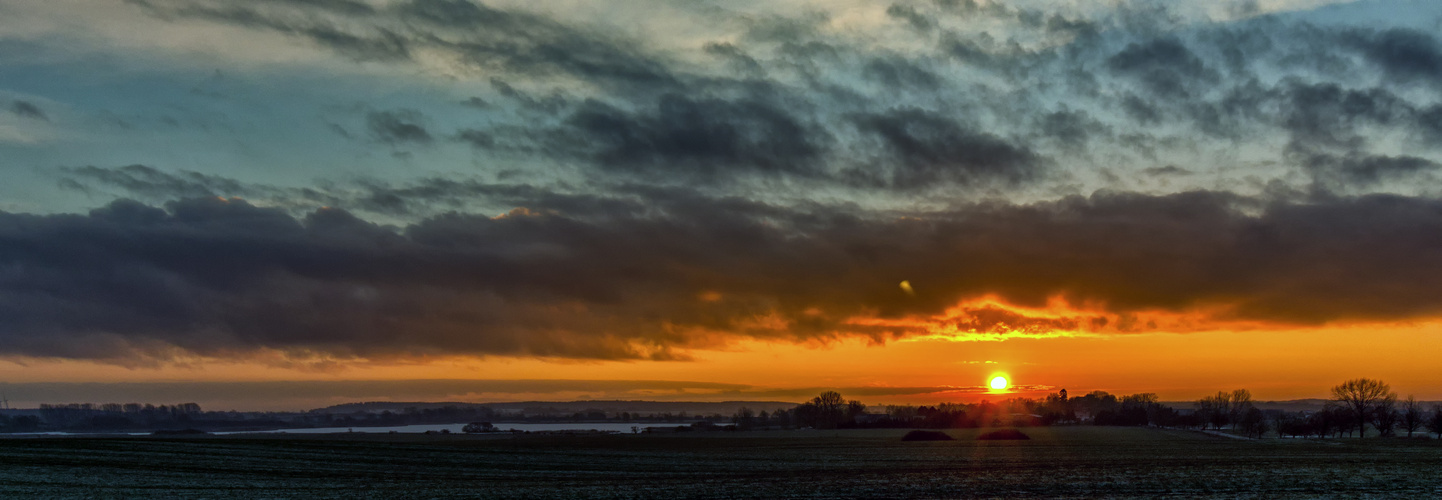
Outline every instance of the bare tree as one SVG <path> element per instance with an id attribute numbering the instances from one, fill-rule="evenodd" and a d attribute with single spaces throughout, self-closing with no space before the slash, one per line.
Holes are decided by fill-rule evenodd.
<path id="1" fill-rule="evenodd" d="M 1234 428 L 1240 427 L 1243 432 L 1249 437 L 1262 438 L 1267 431 L 1269 430 L 1265 413 L 1261 410 L 1254 407 L 1249 407 L 1234 423 Z"/>
<path id="2" fill-rule="evenodd" d="M 1442 439 L 1442 405 L 1434 405 L 1432 408 L 1432 412 L 1430 417 L 1427 421 L 1427 428 L 1438 436 L 1439 439 Z"/>
<path id="3" fill-rule="evenodd" d="M 865 413 L 867 406 L 858 400 L 850 400 L 847 404 L 845 411 L 848 420 L 854 420 Z"/>
<path id="4" fill-rule="evenodd" d="M 1234 430 L 1238 424 L 1249 411 L 1253 408 L 1252 401 L 1252 397 L 1250 391 L 1246 389 L 1235 389 L 1230 395 L 1228 412 L 1229 419 Z"/>
<path id="5" fill-rule="evenodd" d="M 1421 404 L 1416 401 L 1415 396 L 1409 395 L 1402 405 L 1401 422 L 1402 426 L 1406 431 L 1408 437 L 1412 437 L 1413 433 L 1422 427 L 1425 418 Z"/>
<path id="6" fill-rule="evenodd" d="M 1395 435 L 1395 429 L 1401 418 L 1401 413 L 1397 410 L 1396 405 L 1395 397 L 1380 403 L 1373 413 L 1373 424 L 1382 437 L 1391 437 Z"/>
<path id="7" fill-rule="evenodd" d="M 1379 380 L 1364 378 L 1349 380 L 1332 388 L 1332 399 L 1352 414 L 1354 422 L 1358 429 L 1360 437 L 1365 437 L 1365 427 L 1380 406 L 1385 405 L 1390 409 L 1396 398 L 1396 393 L 1392 392 L 1389 385 Z"/>
<path id="8" fill-rule="evenodd" d="M 847 404 L 843 397 L 835 391 L 825 391 L 810 401 L 801 405 L 796 408 L 798 418 L 805 424 L 820 429 L 834 429 L 844 418 Z"/>
<path id="9" fill-rule="evenodd" d="M 1216 395 L 1202 398 L 1195 403 L 1196 413 L 1199 417 L 1204 429 L 1209 422 L 1217 429 L 1226 424 L 1230 416 L 1231 393 L 1219 391 Z"/>
<path id="10" fill-rule="evenodd" d="M 736 425 L 738 429 L 744 430 L 748 430 L 754 427 L 756 423 L 756 415 L 750 408 L 742 406 L 732 417 L 732 422 Z"/>
<path id="11" fill-rule="evenodd" d="M 1308 419 L 1308 424 L 1316 435 L 1320 438 L 1325 438 L 1330 436 L 1336 424 L 1332 408 L 1324 408 L 1323 410 L 1313 413 Z"/>

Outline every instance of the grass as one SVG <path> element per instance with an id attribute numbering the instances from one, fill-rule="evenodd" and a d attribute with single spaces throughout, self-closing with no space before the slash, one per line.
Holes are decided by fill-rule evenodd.
<path id="1" fill-rule="evenodd" d="M 159 497 L 256 498 L 457 497 L 517 498 L 764 497 L 792 498 L 837 497 L 964 497 L 1219 496 L 1314 497 L 1320 495 L 1436 496 L 1442 493 L 1442 446 L 1437 441 L 1379 440 L 1320 442 L 1301 440 L 1242 441 L 1183 431 L 1123 428 L 1057 427 L 1024 429 L 1031 441 L 975 441 L 978 430 L 948 430 L 957 441 L 901 442 L 905 430 L 808 431 L 599 436 L 492 436 L 356 435 L 169 438 L 65 438 L 0 440 L 0 497 Z"/>

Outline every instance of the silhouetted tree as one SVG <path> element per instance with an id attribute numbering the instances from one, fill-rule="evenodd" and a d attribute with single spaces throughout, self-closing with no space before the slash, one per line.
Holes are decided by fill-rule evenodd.
<path id="1" fill-rule="evenodd" d="M 474 422 L 465 425 L 462 429 L 462 432 L 470 434 L 475 433 L 495 432 L 497 430 L 493 424 L 489 422 Z"/>
<path id="2" fill-rule="evenodd" d="M 1334 406 L 1327 411 L 1331 414 L 1331 419 L 1335 424 L 1336 435 L 1339 437 L 1344 431 L 1349 438 L 1352 434 L 1352 431 L 1360 425 L 1365 426 L 1366 422 L 1364 421 L 1359 424 L 1357 421 L 1356 415 L 1351 409 L 1341 406 Z"/>
<path id="3" fill-rule="evenodd" d="M 738 429 L 747 430 L 755 427 L 757 418 L 751 409 L 747 407 L 742 407 L 733 415 L 731 420 L 736 425 Z"/>
<path id="4" fill-rule="evenodd" d="M 1412 437 L 1413 433 L 1423 426 L 1425 418 L 1421 404 L 1417 402 L 1415 396 L 1409 395 L 1402 405 L 1401 414 L 1401 425 L 1406 431 L 1408 437 Z"/>
<path id="5" fill-rule="evenodd" d="M 1195 411 L 1202 423 L 1204 430 L 1208 423 L 1219 429 L 1228 422 L 1230 415 L 1231 394 L 1226 392 L 1219 392 L 1215 395 L 1203 398 L 1194 403 Z"/>
<path id="6" fill-rule="evenodd" d="M 1144 393 L 1124 396 L 1120 399 L 1120 403 L 1112 409 L 1102 410 L 1094 416 L 1094 424 L 1099 425 L 1142 426 L 1153 422 L 1159 412 L 1158 398 L 1155 394 Z"/>
<path id="7" fill-rule="evenodd" d="M 854 422 L 857 417 L 865 413 L 866 405 L 857 400 L 852 400 L 847 402 L 846 411 L 846 420 L 849 421 Z"/>
<path id="8" fill-rule="evenodd" d="M 911 426 L 920 419 L 917 407 L 913 406 L 887 406 L 887 412 L 888 418 L 900 426 Z"/>
<path id="9" fill-rule="evenodd" d="M 1277 412 L 1274 416 L 1273 426 L 1277 432 L 1279 437 L 1296 437 L 1309 435 L 1315 432 L 1309 420 L 1301 413 L 1291 413 L 1283 411 L 1284 412 Z"/>
<path id="10" fill-rule="evenodd" d="M 1324 410 L 1312 414 L 1308 419 L 1309 426 L 1314 434 L 1321 438 L 1329 436 L 1337 424 L 1335 417 L 1336 412 L 1329 408 L 1324 408 Z"/>
<path id="11" fill-rule="evenodd" d="M 1351 413 L 1353 420 L 1352 424 L 1356 426 L 1359 432 L 1359 437 L 1365 437 L 1365 426 L 1371 421 L 1378 410 L 1384 403 L 1390 410 L 1396 399 L 1396 393 L 1392 392 L 1389 385 L 1379 380 L 1364 378 L 1349 380 L 1332 388 L 1333 400 Z"/>
<path id="12" fill-rule="evenodd" d="M 1380 403 L 1377 408 L 1373 413 L 1373 425 L 1379 432 L 1382 437 L 1391 437 L 1395 435 L 1395 429 L 1401 418 L 1400 412 L 1396 408 L 1395 399 Z"/>
<path id="13" fill-rule="evenodd" d="M 1249 407 L 1246 411 L 1240 415 L 1234 425 L 1234 429 L 1239 426 L 1246 436 L 1260 438 L 1269 430 L 1266 417 L 1263 411 L 1254 407 Z"/>
<path id="14" fill-rule="evenodd" d="M 1205 422 L 1201 415 L 1195 411 L 1185 415 L 1179 415 L 1175 422 L 1176 425 L 1182 428 L 1188 429 L 1197 428 L 1205 428 Z"/>
<path id="15" fill-rule="evenodd" d="M 1068 401 L 1072 409 L 1082 413 L 1089 415 L 1093 422 L 1096 423 L 1096 418 L 1104 412 L 1115 412 L 1119 407 L 1119 403 L 1116 397 L 1104 391 L 1097 390 L 1079 397 L 1070 398 Z"/>
<path id="16" fill-rule="evenodd" d="M 797 417 L 801 424 L 820 429 L 834 429 L 845 420 L 848 405 L 841 395 L 834 391 L 827 391 L 822 393 L 808 402 L 796 407 Z"/>
<path id="17" fill-rule="evenodd" d="M 1436 434 L 1439 439 L 1442 439 L 1442 405 L 1433 405 L 1430 417 L 1427 421 L 1427 428 L 1435 434 Z"/>
<path id="18" fill-rule="evenodd" d="M 1246 389 L 1237 389 L 1232 391 L 1228 400 L 1228 418 L 1234 429 L 1241 420 L 1253 407 L 1251 392 Z"/>

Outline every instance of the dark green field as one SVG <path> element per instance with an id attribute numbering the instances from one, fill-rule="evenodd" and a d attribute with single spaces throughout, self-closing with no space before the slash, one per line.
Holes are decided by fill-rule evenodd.
<path id="1" fill-rule="evenodd" d="M 362 435 L 159 438 L 80 438 L 0 439 L 0 497 L 182 497 L 227 498 L 484 497 L 488 498 L 663 497 L 707 498 L 986 497 L 1202 496 L 1243 497 L 1389 496 L 1442 497 L 1442 446 L 1436 440 L 1242 441 L 1182 431 L 1118 428 L 1059 427 L 1023 429 L 1032 441 L 974 442 L 975 431 L 947 431 L 958 440 L 945 442 L 901 442 L 904 431 L 819 431 L 599 436 L 482 436 Z"/>

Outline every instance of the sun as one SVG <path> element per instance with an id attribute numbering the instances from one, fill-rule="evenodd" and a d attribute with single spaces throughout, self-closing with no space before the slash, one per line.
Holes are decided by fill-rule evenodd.
<path id="1" fill-rule="evenodd" d="M 997 376 L 990 380 L 990 385 L 991 389 L 996 390 L 1004 390 L 1008 387 L 1009 383 L 1005 377 L 1001 376 Z"/>

